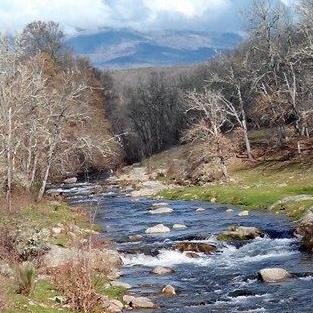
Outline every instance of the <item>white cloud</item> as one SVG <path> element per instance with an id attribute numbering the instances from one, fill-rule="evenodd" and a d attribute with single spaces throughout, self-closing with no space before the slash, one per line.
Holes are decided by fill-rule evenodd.
<path id="1" fill-rule="evenodd" d="M 0 31 L 5 31 L 12 32 L 21 30 L 26 24 L 34 20 L 53 20 L 60 23 L 65 29 L 67 33 L 73 33 L 77 28 L 81 28 L 89 30 L 95 30 L 101 27 L 132 27 L 139 30 L 158 29 L 178 29 L 185 28 L 192 29 L 233 30 L 240 29 L 240 25 L 237 14 L 241 5 L 253 0 L 0 0 Z M 290 2 L 295 0 L 282 0 Z"/>

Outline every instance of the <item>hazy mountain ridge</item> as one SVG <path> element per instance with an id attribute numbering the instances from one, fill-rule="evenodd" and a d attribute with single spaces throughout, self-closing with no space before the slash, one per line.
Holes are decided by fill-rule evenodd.
<path id="1" fill-rule="evenodd" d="M 100 68 L 125 68 L 155 66 L 166 66 L 186 64 L 193 64 L 203 62 L 211 58 L 219 52 L 231 49 L 241 42 L 242 37 L 234 33 L 224 33 L 185 31 L 166 31 L 143 33 L 125 29 L 119 30 L 105 29 L 97 33 L 92 34 L 82 33 L 67 40 L 67 45 L 77 53 L 89 57 L 94 65 Z"/>

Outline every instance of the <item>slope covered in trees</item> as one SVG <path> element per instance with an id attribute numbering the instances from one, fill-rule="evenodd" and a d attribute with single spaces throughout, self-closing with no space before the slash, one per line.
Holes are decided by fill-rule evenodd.
<path id="1" fill-rule="evenodd" d="M 29 190 L 33 189 L 38 191 L 38 199 L 42 198 L 48 182 L 56 178 L 79 172 L 91 167 L 106 168 L 117 159 L 118 145 L 110 129 L 110 124 L 106 118 L 103 106 L 105 98 L 100 85 L 99 76 L 86 60 L 76 57 L 62 48 L 63 34 L 58 25 L 54 23 L 35 22 L 26 26 L 23 32 L 14 38 L 2 38 L 0 45 L 0 164 L 2 187 L 5 193 L 9 206 L 12 192 L 17 185 Z"/>
<path id="2" fill-rule="evenodd" d="M 114 72 L 105 76 L 112 75 L 111 84 L 113 88 L 109 103 L 109 111 L 115 131 L 122 134 L 126 158 L 130 161 L 137 161 L 178 143 L 197 142 L 206 143 L 211 158 L 220 159 L 221 171 L 227 176 L 227 152 L 239 155 L 252 161 L 262 156 L 269 155 L 274 151 L 288 151 L 285 157 L 307 153 L 312 150 L 313 118 L 312 72 L 313 62 L 313 2 L 309 0 L 302 0 L 293 11 L 279 2 L 263 0 L 254 2 L 247 16 L 248 33 L 247 40 L 235 51 L 219 56 L 203 65 L 182 69 L 177 68 L 156 70 L 125 71 L 121 73 Z M 262 135 L 257 141 L 252 140 L 257 132 Z"/>

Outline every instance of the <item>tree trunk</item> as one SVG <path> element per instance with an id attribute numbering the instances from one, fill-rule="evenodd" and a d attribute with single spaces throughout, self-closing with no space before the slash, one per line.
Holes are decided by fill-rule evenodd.
<path id="1" fill-rule="evenodd" d="M 51 165 L 51 160 L 49 160 L 45 173 L 44 178 L 43 178 L 41 187 L 38 194 L 37 200 L 38 202 L 42 200 L 44 194 L 46 189 L 47 181 L 49 176 Z"/>
<path id="2" fill-rule="evenodd" d="M 10 210 L 11 211 L 12 202 L 11 198 L 12 190 L 12 174 L 13 176 L 12 169 L 12 112 L 11 108 L 9 108 L 8 115 L 8 129 L 7 148 L 7 170 L 6 195 L 6 199 L 9 211 Z"/>

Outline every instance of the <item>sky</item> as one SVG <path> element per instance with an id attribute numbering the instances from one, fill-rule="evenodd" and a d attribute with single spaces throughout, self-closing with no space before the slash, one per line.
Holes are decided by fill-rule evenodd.
<path id="1" fill-rule="evenodd" d="M 52 20 L 61 24 L 67 34 L 72 35 L 79 29 L 90 31 L 95 31 L 100 28 L 108 27 L 113 28 L 132 28 L 139 31 L 175 29 L 176 30 L 204 30 L 217 31 L 221 30 L 226 31 L 240 31 L 242 27 L 239 17 L 244 7 L 248 6 L 252 0 L 0 0 L 0 32 L 6 32 L 13 33 L 19 31 L 28 23 L 35 20 Z M 297 0 L 280 0 L 289 5 Z"/>

